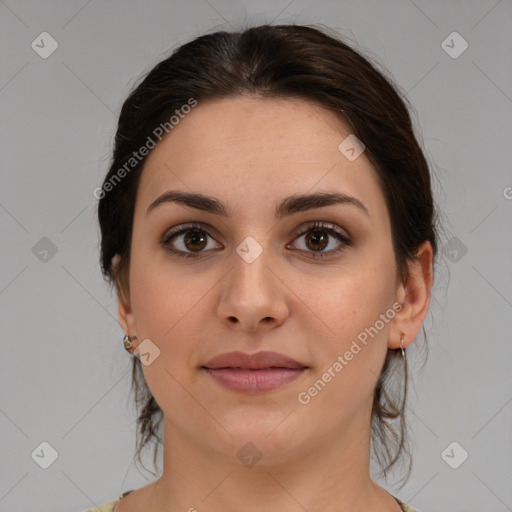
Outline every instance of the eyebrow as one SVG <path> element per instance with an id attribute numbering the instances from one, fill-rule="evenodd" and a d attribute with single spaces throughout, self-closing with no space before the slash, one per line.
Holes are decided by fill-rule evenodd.
<path id="1" fill-rule="evenodd" d="M 355 206 L 369 217 L 369 212 L 362 202 L 356 198 L 342 193 L 334 192 L 321 192 L 323 193 L 305 194 L 300 195 L 296 194 L 285 198 L 275 209 L 275 218 L 280 219 L 293 214 L 306 211 L 311 209 L 323 207 L 335 204 L 339 204 Z M 198 193 L 193 193 L 170 190 L 157 197 L 149 206 L 146 211 L 146 216 L 152 211 L 160 205 L 167 203 L 175 203 L 184 205 L 188 207 L 225 217 L 231 217 L 233 214 L 232 210 L 227 208 L 223 203 L 216 198 Z"/>

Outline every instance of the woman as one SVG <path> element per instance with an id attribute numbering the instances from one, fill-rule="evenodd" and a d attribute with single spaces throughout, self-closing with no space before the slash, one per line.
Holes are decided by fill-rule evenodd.
<path id="1" fill-rule="evenodd" d="M 434 207 L 428 165 L 413 132 L 408 109 L 390 81 L 365 58 L 328 31 L 304 26 L 264 26 L 233 33 L 219 32 L 193 39 L 155 66 L 124 103 L 119 120 L 112 165 L 97 196 L 101 238 L 101 261 L 104 275 L 116 288 L 125 347 L 133 356 L 133 385 L 140 405 L 138 455 L 163 422 L 163 469 L 161 478 L 95 510 L 122 512 L 226 511 L 245 510 L 392 512 L 414 510 L 375 483 L 370 475 L 370 447 L 385 475 L 407 452 L 404 410 L 407 386 L 406 347 L 415 340 L 428 312 L 437 242 Z"/>

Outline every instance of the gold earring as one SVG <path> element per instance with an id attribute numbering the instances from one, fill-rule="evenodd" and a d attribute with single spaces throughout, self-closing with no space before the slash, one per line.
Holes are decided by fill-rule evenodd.
<path id="1" fill-rule="evenodd" d="M 124 348 L 129 352 L 132 354 L 133 354 L 133 342 L 137 340 L 137 337 L 135 336 L 130 337 L 129 335 L 125 335 L 123 339 Z"/>

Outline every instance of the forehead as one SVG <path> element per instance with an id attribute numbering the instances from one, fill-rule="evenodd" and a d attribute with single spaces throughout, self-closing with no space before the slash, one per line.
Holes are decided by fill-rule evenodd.
<path id="1" fill-rule="evenodd" d="M 351 134 L 350 125 L 342 120 L 334 113 L 316 104 L 299 99 L 265 99 L 250 97 L 238 97 L 200 103 L 175 126 L 147 157 L 139 185 L 137 204 L 145 207 L 160 194 L 170 189 L 199 192 L 225 199 L 227 203 L 243 202 L 261 208 L 262 201 L 270 201 L 269 210 L 280 197 L 294 193 L 314 192 L 320 189 L 334 189 L 358 197 L 377 216 L 386 215 L 384 198 L 379 186 L 376 173 L 364 152 L 352 162 L 339 149 L 339 144 Z"/>

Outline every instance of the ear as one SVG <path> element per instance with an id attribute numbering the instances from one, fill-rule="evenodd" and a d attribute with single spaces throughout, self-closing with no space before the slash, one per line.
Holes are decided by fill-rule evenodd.
<path id="1" fill-rule="evenodd" d="M 113 272 L 116 277 L 116 287 L 118 303 L 118 317 L 119 323 L 124 333 L 131 336 L 135 335 L 136 331 L 134 319 L 129 296 L 123 288 L 118 277 L 118 269 L 121 258 L 119 254 L 116 254 L 112 259 L 112 266 Z"/>
<path id="2" fill-rule="evenodd" d="M 396 314 L 392 321 L 388 341 L 388 348 L 393 349 L 400 348 L 401 335 L 404 339 L 403 348 L 411 344 L 416 338 L 428 312 L 433 282 L 433 251 L 430 242 L 426 241 L 421 244 L 418 250 L 416 260 L 410 264 L 410 270 L 409 275 L 405 283 L 400 283 L 397 292 L 397 296 L 396 300 L 402 305 L 402 309 Z"/>

